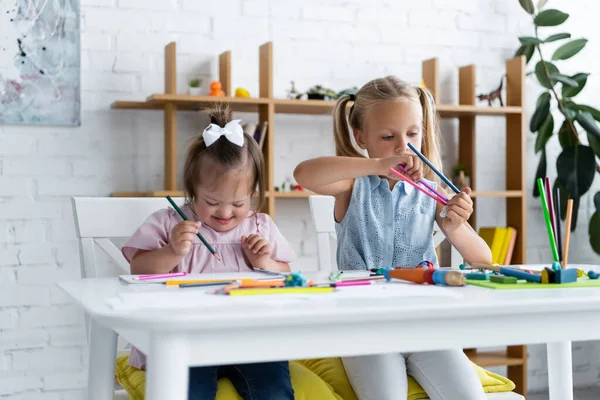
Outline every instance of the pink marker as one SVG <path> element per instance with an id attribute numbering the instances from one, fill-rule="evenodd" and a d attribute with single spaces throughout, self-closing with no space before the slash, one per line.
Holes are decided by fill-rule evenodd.
<path id="1" fill-rule="evenodd" d="M 132 279 L 139 280 L 149 280 L 156 279 L 171 278 L 175 277 L 186 276 L 188 272 L 178 272 L 180 273 L 160 274 L 144 275 L 137 277 L 136 277 Z"/>
<path id="2" fill-rule="evenodd" d="M 342 281 L 333 283 L 330 285 L 334 287 L 351 286 L 358 286 L 369 285 L 373 284 L 373 281 L 369 280 L 357 280 L 355 281 Z"/>

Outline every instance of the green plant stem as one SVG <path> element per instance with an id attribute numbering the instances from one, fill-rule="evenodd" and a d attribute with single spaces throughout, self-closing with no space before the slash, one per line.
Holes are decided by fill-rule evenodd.
<path id="1" fill-rule="evenodd" d="M 565 112 L 564 109 L 564 105 L 563 101 L 559 97 L 556 91 L 548 69 L 545 61 L 543 57 L 539 42 L 535 46 L 538 53 L 543 66 L 544 73 L 547 79 L 550 84 L 550 89 L 556 99 L 559 111 L 563 114 L 572 133 L 576 139 L 579 144 L 581 143 L 578 132 L 573 123 L 573 122 Z M 535 37 L 539 40 L 538 32 L 538 28 L 539 27 L 535 26 Z M 599 174 L 600 172 L 600 164 L 596 163 L 596 169 Z"/>

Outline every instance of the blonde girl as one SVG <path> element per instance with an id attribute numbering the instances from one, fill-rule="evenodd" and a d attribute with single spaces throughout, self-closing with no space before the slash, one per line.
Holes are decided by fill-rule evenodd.
<path id="1" fill-rule="evenodd" d="M 294 175 L 299 184 L 317 193 L 336 197 L 334 213 L 338 238 L 337 258 L 338 268 L 355 270 L 384 267 L 414 267 L 426 259 L 438 267 L 433 241 L 433 225 L 436 220 L 444 234 L 469 263 L 491 263 L 491 250 L 466 221 L 474 210 L 468 187 L 450 199 L 444 217 L 440 215 L 443 207 L 430 198 L 390 173 L 390 169 L 402 164 L 413 181 L 423 180 L 450 198 L 439 184 L 438 178 L 408 147 L 409 142 L 422 153 L 441 171 L 441 159 L 439 145 L 439 133 L 433 99 L 427 90 L 405 83 L 392 75 L 367 82 L 355 95 L 345 95 L 339 99 L 334 111 L 334 129 L 336 156 L 318 158 L 303 162 L 297 166 Z M 344 367 L 359 399 L 393 400 L 407 398 L 407 374 L 413 376 L 424 389 L 432 400 L 485 400 L 481 384 L 468 359 L 460 349 L 454 350 L 380 355 L 344 358 Z"/>

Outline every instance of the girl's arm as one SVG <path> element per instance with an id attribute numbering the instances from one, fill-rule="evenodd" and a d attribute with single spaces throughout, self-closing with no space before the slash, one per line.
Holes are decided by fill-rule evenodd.
<path id="1" fill-rule="evenodd" d="M 336 200 L 334 213 L 336 220 L 341 221 L 345 215 L 349 205 L 354 182 L 356 178 L 369 175 L 379 175 L 388 177 L 394 180 L 399 179 L 389 172 L 390 168 L 395 168 L 400 164 L 404 165 L 410 177 L 417 182 L 422 176 L 421 162 L 416 156 L 406 155 L 383 158 L 368 158 L 333 156 L 316 158 L 299 163 L 294 172 L 294 178 L 300 185 L 318 194 L 335 196 Z"/>
<path id="2" fill-rule="evenodd" d="M 451 198 L 448 204 L 447 215 L 445 219 L 440 216 L 443 206 L 438 203 L 436 209 L 436 222 L 446 237 L 459 252 L 466 262 L 470 264 L 479 263 L 488 265 L 492 263 L 492 254 L 490 248 L 486 243 L 474 230 L 467 222 L 473 211 L 473 203 L 469 195 L 471 192 L 470 188 L 465 188 L 463 191 Z M 448 197 L 444 190 L 439 190 Z"/>
<path id="3" fill-rule="evenodd" d="M 135 275 L 148 274 L 166 274 L 173 270 L 181 261 L 183 257 L 176 255 L 169 243 L 161 248 L 149 251 L 145 250 L 137 250 L 132 259 L 130 266 L 131 274 Z"/>

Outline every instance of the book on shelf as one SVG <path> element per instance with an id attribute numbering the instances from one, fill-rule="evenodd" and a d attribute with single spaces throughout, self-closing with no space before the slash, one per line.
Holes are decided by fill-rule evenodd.
<path id="1" fill-rule="evenodd" d="M 516 240 L 517 232 L 513 227 L 480 227 L 478 234 L 488 245 L 492 252 L 492 264 L 506 265 L 510 264 Z"/>

